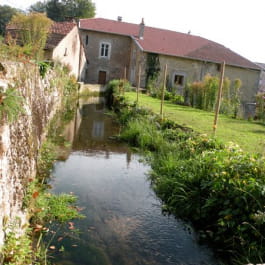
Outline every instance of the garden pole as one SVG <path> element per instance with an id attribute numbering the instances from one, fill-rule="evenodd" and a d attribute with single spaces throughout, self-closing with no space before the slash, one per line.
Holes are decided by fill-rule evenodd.
<path id="1" fill-rule="evenodd" d="M 164 94 L 166 86 L 167 69 L 167 63 L 165 66 L 164 73 L 164 77 L 162 91 L 161 100 L 161 104 L 160 113 L 162 120 L 163 118 L 163 112 L 164 98 Z"/>
<path id="2" fill-rule="evenodd" d="M 124 76 L 123 89 L 123 93 L 122 94 L 126 93 L 125 92 L 125 85 L 127 78 L 126 80 L 127 72 L 127 68 L 125 65 L 124 72 Z"/>
<path id="3" fill-rule="evenodd" d="M 216 104 L 215 113 L 215 115 L 213 127 L 213 131 L 214 137 L 216 132 L 217 126 L 218 117 L 220 108 L 222 94 L 222 90 L 224 78 L 225 66 L 225 61 L 223 61 L 223 63 L 221 65 L 221 71 L 219 85 L 218 96 Z"/>
<path id="4" fill-rule="evenodd" d="M 141 76 L 141 65 L 139 65 L 138 74 L 137 90 L 137 96 L 136 101 L 138 105 L 139 97 L 140 84 Z"/>

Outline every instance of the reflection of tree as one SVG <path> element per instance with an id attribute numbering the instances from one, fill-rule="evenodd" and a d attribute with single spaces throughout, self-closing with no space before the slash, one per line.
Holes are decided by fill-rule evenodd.
<path id="1" fill-rule="evenodd" d="M 126 154 L 127 167 L 129 167 L 129 165 L 132 159 L 132 153 L 129 149 Z"/>

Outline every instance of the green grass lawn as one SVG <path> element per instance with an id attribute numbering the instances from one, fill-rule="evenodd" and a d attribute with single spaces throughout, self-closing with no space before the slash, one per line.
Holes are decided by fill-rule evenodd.
<path id="1" fill-rule="evenodd" d="M 231 141 L 238 144 L 243 150 L 250 152 L 257 152 L 265 155 L 265 126 L 257 122 L 252 122 L 244 120 L 230 118 L 224 115 L 219 115 L 218 124 L 216 133 L 216 137 L 220 139 L 224 142 L 229 142 Z M 212 135 L 213 131 L 213 127 L 214 113 L 208 112 L 190 107 L 177 105 L 169 102 L 170 101 L 165 101 L 164 108 L 164 117 L 171 119 L 180 124 L 191 128 L 195 131 Z M 156 113 L 160 113 L 160 100 L 140 93 L 139 98 L 139 105 L 152 109 Z M 136 92 L 126 92 L 126 96 L 131 102 L 136 100 Z"/>

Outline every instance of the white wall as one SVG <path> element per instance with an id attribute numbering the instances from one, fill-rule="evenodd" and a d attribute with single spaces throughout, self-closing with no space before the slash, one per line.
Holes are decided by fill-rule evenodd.
<path id="1" fill-rule="evenodd" d="M 77 26 L 75 26 L 60 42 L 57 46 L 53 51 L 52 58 L 53 60 L 57 60 L 64 64 L 69 66 L 70 70 L 70 73 L 74 75 L 75 77 L 81 81 L 83 80 L 85 71 L 84 69 L 86 65 L 86 61 L 85 54 L 83 48 L 83 47 L 80 42 L 79 34 Z M 79 64 L 80 61 L 80 66 Z"/>

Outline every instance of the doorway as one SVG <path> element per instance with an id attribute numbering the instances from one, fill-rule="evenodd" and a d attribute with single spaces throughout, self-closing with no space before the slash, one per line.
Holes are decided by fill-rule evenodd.
<path id="1" fill-rule="evenodd" d="M 106 83 L 106 73 L 107 75 L 106 71 L 99 71 L 98 80 L 98 84 L 105 85 Z"/>

